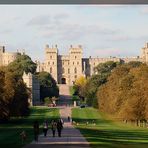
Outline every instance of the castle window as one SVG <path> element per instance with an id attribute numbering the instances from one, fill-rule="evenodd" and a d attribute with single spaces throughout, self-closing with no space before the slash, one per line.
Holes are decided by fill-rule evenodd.
<path id="1" fill-rule="evenodd" d="M 52 59 L 52 56 L 50 56 L 50 59 Z"/>
<path id="2" fill-rule="evenodd" d="M 75 60 L 77 58 L 75 55 Z"/>
<path id="3" fill-rule="evenodd" d="M 48 65 L 50 65 L 50 62 L 48 62 Z"/>
<path id="4" fill-rule="evenodd" d="M 79 62 L 77 62 L 77 65 L 79 65 Z"/>
<path id="5" fill-rule="evenodd" d="M 54 66 L 54 61 L 53 64 Z"/>
<path id="6" fill-rule="evenodd" d="M 52 67 L 50 67 L 50 73 L 52 73 Z"/>
<path id="7" fill-rule="evenodd" d="M 63 67 L 62 69 L 62 73 L 65 73 L 65 69 Z"/>
<path id="8" fill-rule="evenodd" d="M 74 61 L 73 64 L 74 66 Z"/>
<path id="9" fill-rule="evenodd" d="M 74 73 L 77 73 L 77 68 L 75 66 Z"/>
<path id="10" fill-rule="evenodd" d="M 70 69 L 68 67 L 68 75 L 70 73 Z"/>
<path id="11" fill-rule="evenodd" d="M 77 77 L 77 75 L 75 75 L 75 80 Z"/>

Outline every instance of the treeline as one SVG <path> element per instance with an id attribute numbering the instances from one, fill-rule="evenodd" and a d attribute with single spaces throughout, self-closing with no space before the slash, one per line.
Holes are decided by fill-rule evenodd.
<path id="1" fill-rule="evenodd" d="M 40 97 L 41 101 L 45 102 L 44 101 L 46 100 L 43 100 L 47 97 L 49 98 L 56 97 L 56 99 L 59 95 L 59 89 L 56 83 L 56 82 L 52 76 L 47 72 L 40 72 L 36 74 L 40 83 Z"/>
<path id="2" fill-rule="evenodd" d="M 148 117 L 148 67 L 147 65 L 140 62 L 131 62 L 124 64 L 114 62 L 110 61 L 110 62 L 103 63 L 98 65 L 95 69 L 95 74 L 91 76 L 92 77 L 85 79 L 87 78 L 82 77 L 78 79 L 77 80 L 74 87 L 76 91 L 78 96 L 80 96 L 80 98 L 85 98 L 84 101 L 86 103 L 90 106 L 97 108 L 101 111 L 110 114 L 119 119 L 127 121 L 129 120 L 132 121 L 136 121 L 138 125 L 138 120 L 145 121 Z"/>
<path id="3" fill-rule="evenodd" d="M 9 117 L 17 116 L 17 117 L 21 116 L 25 116 L 29 114 L 29 107 L 28 100 L 31 96 L 31 92 L 23 81 L 22 76 L 24 72 L 27 73 L 31 72 L 30 73 L 34 74 L 38 77 L 40 84 L 40 88 L 41 100 L 44 100 L 44 97 L 51 97 L 56 96 L 56 98 L 59 94 L 59 91 L 55 81 L 50 74 L 46 72 L 36 73 L 36 69 L 37 67 L 36 63 L 33 62 L 30 57 L 26 55 L 20 55 L 19 53 L 15 61 L 11 62 L 8 66 L 2 67 L 0 67 L 0 121 L 6 121 L 11 118 Z"/>
<path id="4" fill-rule="evenodd" d="M 28 72 L 35 73 L 36 68 L 36 64 L 33 62 L 32 61 L 30 57 L 26 55 L 18 55 L 15 61 L 9 64 L 8 66 L 4 67 L 0 67 L 0 121 L 6 121 L 11 118 L 9 117 L 17 116 L 17 117 L 21 116 L 25 116 L 29 114 L 29 109 L 28 98 L 30 97 L 30 93 L 26 86 L 26 85 L 23 81 L 22 77 L 24 70 L 27 74 Z"/>
<path id="5" fill-rule="evenodd" d="M 148 66 L 144 64 L 131 62 L 132 63 L 122 65 L 115 68 L 109 77 L 107 83 L 106 83 L 100 87 L 97 93 L 97 95 L 99 106 L 99 110 L 100 110 L 109 114 L 111 114 L 120 119 L 127 121 L 129 120 L 132 121 L 132 120 L 137 121 L 137 125 L 138 124 L 138 120 L 146 120 L 148 117 Z"/>
<path id="6" fill-rule="evenodd" d="M 75 85 L 73 87 L 75 91 L 74 90 L 74 94 L 78 95 L 82 101 L 83 100 L 88 106 L 94 106 L 92 107 L 98 108 L 97 94 L 98 88 L 102 85 L 107 82 L 107 79 L 113 69 L 121 63 L 115 62 L 110 61 L 108 62 L 99 64 L 99 65 L 95 67 L 95 74 L 88 78 L 87 79 L 83 76 L 82 76 L 76 80 Z"/>

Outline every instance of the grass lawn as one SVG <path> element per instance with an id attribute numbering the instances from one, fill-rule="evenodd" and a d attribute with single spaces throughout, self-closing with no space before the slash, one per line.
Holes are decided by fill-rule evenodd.
<path id="1" fill-rule="evenodd" d="M 143 148 L 148 148 L 148 129 L 144 128 L 136 127 L 129 125 L 128 125 L 121 123 L 117 123 L 107 119 L 100 113 L 96 110 L 92 108 L 81 108 L 83 109 L 78 108 L 74 108 L 72 111 L 73 122 L 74 121 L 80 124 L 76 126 L 86 138 L 90 143 L 91 147 L 96 148 Z M 87 123 L 88 121 L 88 125 Z"/>
<path id="2" fill-rule="evenodd" d="M 0 124 L 0 148 L 10 148 L 8 147 L 15 148 L 20 148 L 24 146 L 25 144 L 30 143 L 33 139 L 34 138 L 33 131 L 33 121 L 37 119 L 41 125 L 40 126 L 40 132 L 42 132 L 42 125 L 44 120 L 47 119 L 49 122 L 51 119 L 55 119 L 59 117 L 59 110 L 54 108 L 50 108 L 50 109 L 46 107 L 32 107 L 30 116 L 22 118 L 15 118 L 11 119 L 9 123 L 4 124 Z M 24 144 L 23 145 L 20 137 L 20 133 L 23 131 L 24 129 L 27 134 L 27 138 Z"/>

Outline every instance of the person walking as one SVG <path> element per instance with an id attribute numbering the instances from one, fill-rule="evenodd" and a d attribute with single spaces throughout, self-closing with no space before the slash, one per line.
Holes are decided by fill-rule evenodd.
<path id="1" fill-rule="evenodd" d="M 57 124 L 55 120 L 52 120 L 51 125 L 51 126 L 53 137 L 55 137 L 55 133 L 57 126 Z"/>
<path id="2" fill-rule="evenodd" d="M 60 118 L 57 123 L 57 126 L 58 136 L 61 137 L 61 132 L 63 128 L 63 124 Z"/>
<path id="3" fill-rule="evenodd" d="M 46 119 L 43 124 L 43 129 L 44 137 L 46 137 L 48 129 L 48 121 Z"/>
<path id="4" fill-rule="evenodd" d="M 68 122 L 70 122 L 70 116 L 68 116 Z"/>
<path id="5" fill-rule="evenodd" d="M 39 129 L 39 124 L 37 120 L 36 120 L 33 125 L 34 133 L 34 140 L 37 141 L 38 141 Z"/>

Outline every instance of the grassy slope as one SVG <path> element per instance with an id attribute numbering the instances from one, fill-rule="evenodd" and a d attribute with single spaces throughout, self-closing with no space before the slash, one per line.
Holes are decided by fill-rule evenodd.
<path id="1" fill-rule="evenodd" d="M 132 127 L 131 126 L 120 123 L 116 123 L 109 120 L 104 119 L 104 117 L 96 110 L 92 108 L 83 108 L 85 109 L 74 108 L 72 114 L 74 122 L 75 121 L 79 123 L 79 124 L 77 127 L 90 143 L 92 147 L 107 148 L 126 148 L 124 147 L 131 148 L 147 148 L 148 146 L 148 129 L 144 128 Z M 95 126 L 93 123 L 94 121 L 96 124 Z M 90 124 L 86 125 L 86 123 L 87 122 Z"/>
<path id="2" fill-rule="evenodd" d="M 18 119 L 18 118 L 11 119 L 11 121 L 9 123 L 5 124 L 0 124 L 0 148 L 9 148 L 9 147 L 13 148 L 13 147 L 17 148 L 21 147 L 26 144 L 31 142 L 33 139 L 33 121 L 37 119 L 41 125 L 45 119 L 48 119 L 48 121 L 52 119 L 57 118 L 59 117 L 59 113 L 58 109 L 51 109 L 44 107 L 32 107 L 30 116 L 26 117 L 27 118 L 22 118 Z M 22 144 L 20 136 L 20 134 L 22 130 L 25 130 L 27 134 L 27 139 L 25 143 L 23 144 Z M 40 126 L 40 132 L 42 132 L 42 126 Z"/>

